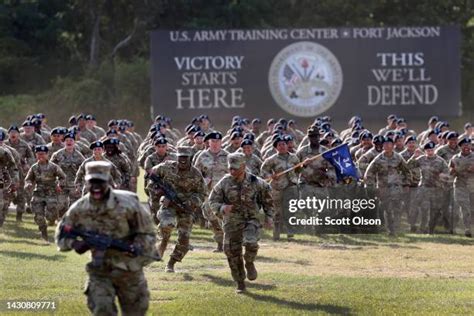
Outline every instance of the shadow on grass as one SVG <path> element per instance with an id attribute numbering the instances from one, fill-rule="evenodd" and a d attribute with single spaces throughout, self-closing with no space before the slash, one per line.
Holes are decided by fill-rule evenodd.
<path id="1" fill-rule="evenodd" d="M 236 283 L 232 280 L 223 278 L 208 274 L 202 274 L 203 277 L 208 279 L 211 282 L 217 285 L 227 287 L 235 287 Z M 276 289 L 276 285 L 266 284 L 262 284 L 251 282 L 253 283 L 247 283 L 248 288 L 253 288 L 266 291 Z"/>
<path id="2" fill-rule="evenodd" d="M 272 296 L 253 293 L 247 291 L 243 294 L 255 300 L 280 305 L 289 308 L 302 311 L 319 311 L 331 314 L 346 315 L 351 315 L 350 308 L 332 305 L 312 303 L 303 303 L 279 298 Z"/>
<path id="3" fill-rule="evenodd" d="M 27 240 L 21 239 L 6 239 L 0 238 L 0 243 L 5 243 L 5 244 L 9 243 L 14 244 L 23 244 L 35 246 L 46 246 L 42 240 L 37 239 L 38 241 Z"/>
<path id="4" fill-rule="evenodd" d="M 284 260 L 273 257 L 267 257 L 258 255 L 257 257 L 257 261 L 259 262 L 270 263 L 285 263 L 294 264 L 298 265 L 307 266 L 311 265 L 311 261 L 307 260 L 294 260 L 296 261 L 288 260 Z"/>
<path id="5" fill-rule="evenodd" d="M 67 257 L 66 256 L 58 254 L 52 255 L 51 256 L 35 253 L 28 252 L 6 251 L 0 251 L 0 256 L 6 256 L 14 258 L 29 260 L 36 260 L 36 259 L 52 261 L 58 261 L 63 260 Z"/>

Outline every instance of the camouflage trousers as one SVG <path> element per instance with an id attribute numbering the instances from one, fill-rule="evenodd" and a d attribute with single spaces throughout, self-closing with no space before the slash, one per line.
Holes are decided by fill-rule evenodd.
<path id="1" fill-rule="evenodd" d="M 0 189 L 0 227 L 3 226 L 4 221 L 7 215 L 8 210 L 8 206 L 6 209 L 6 212 L 4 206 L 6 204 L 3 196 L 3 189 Z"/>
<path id="2" fill-rule="evenodd" d="M 222 222 L 211 210 L 209 204 L 210 203 L 206 200 L 203 204 L 202 209 L 202 213 L 204 218 L 210 222 L 211 226 L 210 226 L 213 232 L 213 238 L 216 242 L 221 244 L 223 243 L 223 239 L 224 233 L 222 227 Z"/>
<path id="3" fill-rule="evenodd" d="M 62 192 L 58 195 L 58 217 L 60 218 L 65 214 L 69 207 L 71 205 L 81 197 L 81 193 L 80 192 L 76 192 L 76 189 L 74 185 L 69 185 L 62 188 Z"/>
<path id="4" fill-rule="evenodd" d="M 389 233 L 394 233 L 398 230 L 400 225 L 401 209 L 402 187 L 394 186 L 396 187 L 387 187 L 378 189 L 378 194 L 380 201 L 380 208 L 384 213 L 386 229 L 388 229 Z"/>
<path id="5" fill-rule="evenodd" d="M 224 217 L 224 253 L 226 254 L 232 277 L 236 281 L 243 281 L 246 277 L 246 273 L 244 267 L 244 262 L 249 263 L 254 262 L 259 248 L 258 242 L 261 229 L 261 225 L 257 219 L 253 219 L 247 220 L 231 215 L 231 217 L 227 216 Z M 245 254 L 242 256 L 242 247 L 245 247 Z"/>
<path id="6" fill-rule="evenodd" d="M 473 209 L 474 199 L 474 193 L 467 188 L 463 188 L 455 187 L 454 190 L 454 195 L 455 203 L 456 207 L 458 207 L 463 220 L 464 228 L 466 232 L 471 232 L 471 213 Z"/>
<path id="7" fill-rule="evenodd" d="M 181 212 L 177 212 L 174 208 L 160 208 L 158 214 L 160 234 L 162 239 L 159 247 L 162 255 L 167 246 L 173 229 L 178 228 L 178 239 L 174 249 L 170 256 L 170 257 L 179 262 L 182 260 L 189 250 L 190 242 L 189 243 L 193 222 L 192 215 Z"/>
<path id="8" fill-rule="evenodd" d="M 428 213 L 429 207 L 421 207 L 421 202 L 423 198 L 422 194 L 424 189 L 417 187 L 409 187 L 408 190 L 407 204 L 409 217 L 408 220 L 411 227 L 415 227 L 420 219 L 420 225 L 419 223 L 420 231 L 422 232 L 426 231 L 428 226 Z"/>
<path id="9" fill-rule="evenodd" d="M 34 221 L 38 226 L 40 230 L 47 227 L 47 223 L 53 224 L 56 219 L 58 219 L 58 201 L 56 193 L 52 192 L 34 192 L 31 202 L 31 208 L 34 215 Z"/>
<path id="10" fill-rule="evenodd" d="M 295 234 L 293 228 L 289 223 L 289 219 L 290 215 L 288 206 L 289 204 L 289 200 L 293 198 L 298 198 L 298 188 L 296 185 L 292 185 L 282 190 L 272 189 L 272 193 L 271 193 L 274 205 L 274 221 L 273 234 L 278 237 L 280 233 L 285 228 L 286 233 L 289 235 Z"/>
<path id="11" fill-rule="evenodd" d="M 425 187 L 421 186 L 423 187 L 419 187 L 419 192 L 418 192 L 420 207 L 421 214 L 428 214 L 428 224 L 430 231 L 434 229 L 442 211 L 443 199 L 443 194 L 440 194 L 440 188 L 432 187 Z M 421 226 L 423 230 L 423 220 Z"/>
<path id="12" fill-rule="evenodd" d="M 329 194 L 328 190 L 327 188 L 314 185 L 310 184 L 299 184 L 299 199 L 306 200 L 308 197 L 312 199 L 314 197 L 317 199 L 325 199 Z M 311 209 L 305 209 L 300 210 L 304 212 L 306 218 L 317 217 L 322 217 L 323 213 L 318 212 L 317 210 Z M 321 227 L 316 225 L 312 226 L 308 224 L 305 228 L 307 233 L 310 234 L 316 233 L 320 233 Z M 299 211 L 293 214 L 297 215 Z"/>
<path id="13" fill-rule="evenodd" d="M 147 283 L 144 275 L 143 270 L 135 271 L 126 271 L 118 269 L 114 269 L 106 272 L 96 272 L 88 268 L 88 279 L 86 283 L 85 295 L 87 296 L 87 304 L 89 309 L 93 315 L 119 315 L 115 301 L 116 296 L 119 302 L 122 315 L 145 315 L 149 305 L 149 298 L 150 294 L 148 290 Z"/>

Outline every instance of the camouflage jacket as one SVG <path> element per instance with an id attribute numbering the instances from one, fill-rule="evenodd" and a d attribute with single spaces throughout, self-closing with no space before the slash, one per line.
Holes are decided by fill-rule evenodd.
<path id="1" fill-rule="evenodd" d="M 91 129 L 85 128 L 83 129 L 81 129 L 80 134 L 81 132 L 81 137 L 86 139 L 89 143 L 91 143 L 99 139 L 99 138 Z"/>
<path id="2" fill-rule="evenodd" d="M 144 164 L 144 168 L 147 173 L 149 173 L 153 167 L 165 161 L 172 160 L 177 160 L 176 155 L 173 153 L 167 153 L 163 156 L 159 156 L 156 152 L 154 152 L 147 157 Z"/>
<path id="3" fill-rule="evenodd" d="M 223 217 L 223 205 L 232 205 L 233 207 L 229 219 L 245 220 L 256 219 L 260 207 L 262 207 L 266 217 L 272 218 L 273 214 L 273 203 L 270 185 L 260 178 L 247 172 L 243 182 L 238 182 L 235 178 L 228 174 L 216 184 L 209 196 L 210 209 L 217 215 Z"/>
<path id="4" fill-rule="evenodd" d="M 416 187 L 418 186 L 421 179 L 421 172 L 420 168 L 411 167 L 409 166 L 410 171 L 410 175 L 408 181 L 408 186 L 412 187 Z M 400 153 L 404 160 L 408 162 L 411 157 L 413 156 L 414 152 L 409 152 L 407 148 L 404 149 L 406 150 L 404 150 Z"/>
<path id="5" fill-rule="evenodd" d="M 300 162 L 297 156 L 294 154 L 289 153 L 285 154 L 279 154 L 277 153 L 266 159 L 263 163 L 261 169 L 261 174 L 264 179 L 271 177 L 274 174 L 284 171 L 294 166 Z M 289 186 L 293 184 L 297 184 L 298 180 L 295 170 L 292 170 L 279 178 L 271 182 L 272 189 L 282 190 Z"/>
<path id="6" fill-rule="evenodd" d="M 202 174 L 202 175 L 207 181 L 208 188 L 212 188 L 218 181 L 224 177 L 228 170 L 227 161 L 228 152 L 222 149 L 216 154 L 211 153 L 209 149 L 206 149 L 199 154 L 196 158 L 194 165 Z"/>
<path id="7" fill-rule="evenodd" d="M 450 161 L 449 165 L 452 169 L 455 176 L 454 185 L 457 188 L 467 188 L 470 192 L 474 193 L 474 152 L 471 151 L 470 155 L 464 156 L 460 153 L 455 155 Z"/>
<path id="8" fill-rule="evenodd" d="M 2 182 L 2 187 L 4 186 L 3 182 L 6 180 L 10 180 L 16 183 L 20 182 L 19 181 L 19 172 L 17 164 L 14 157 L 8 148 L 0 147 L 0 182 Z M 4 179 L 4 174 L 9 174 L 7 175 L 11 178 L 9 179 Z"/>
<path id="9" fill-rule="evenodd" d="M 47 192 L 54 192 L 56 185 L 64 186 L 66 180 L 66 176 L 59 166 L 49 161 L 45 164 L 36 163 L 31 167 L 25 179 L 25 184 L 35 184 L 34 192 L 42 193 Z"/>
<path id="10" fill-rule="evenodd" d="M 381 153 L 374 148 L 376 147 L 372 147 L 368 152 L 364 154 L 357 160 L 356 164 L 362 177 L 364 176 L 367 169 L 369 165 L 375 157 Z"/>
<path id="11" fill-rule="evenodd" d="M 64 148 L 65 146 L 62 142 L 57 144 L 51 142 L 47 144 L 47 146 L 49 151 L 49 155 L 51 155 Z M 78 146 L 76 145 L 75 147 L 79 150 Z"/>
<path id="12" fill-rule="evenodd" d="M 94 158 L 94 156 L 91 156 L 83 161 L 83 162 L 80 166 L 76 174 L 74 182 L 76 186 L 81 186 L 81 188 L 84 184 L 84 179 L 86 171 L 85 169 L 85 165 L 89 162 L 94 161 L 99 161 Z M 103 156 L 101 160 L 111 163 L 112 166 L 111 171 L 111 179 L 110 183 L 111 185 L 120 186 L 121 184 L 122 179 L 121 181 L 122 176 L 120 172 L 116 166 L 109 160 L 104 157 Z"/>
<path id="13" fill-rule="evenodd" d="M 367 148 L 361 147 L 356 150 L 354 154 L 354 161 L 356 161 L 366 153 L 370 151 L 373 147 L 372 145 L 371 147 Z"/>
<path id="14" fill-rule="evenodd" d="M 136 194 L 124 191 L 111 189 L 110 193 L 107 200 L 98 202 L 91 199 L 88 193 L 73 204 L 63 218 L 56 229 L 55 239 L 60 251 L 71 251 L 73 240 L 68 238 L 64 238 L 60 236 L 60 227 L 63 225 L 69 225 L 76 229 L 95 232 L 100 234 L 104 234 L 115 239 L 125 239 L 142 249 L 145 254 L 152 255 L 155 253 L 154 247 L 156 240 L 155 230 L 151 216 L 143 207 L 140 203 Z M 104 257 L 104 270 L 117 269 L 128 271 L 139 271 L 144 265 L 148 264 L 152 261 L 144 256 L 133 257 L 125 253 L 112 249 L 106 249 Z"/>
<path id="15" fill-rule="evenodd" d="M 115 154 L 111 156 L 108 155 L 104 155 L 104 157 L 113 163 L 118 169 L 122 176 L 121 183 L 122 187 L 128 187 L 130 184 L 130 179 L 132 175 L 131 173 L 132 171 L 132 167 L 129 159 L 124 154 L 120 153 L 121 154 Z"/>
<path id="16" fill-rule="evenodd" d="M 408 160 L 408 165 L 410 169 L 415 168 L 419 168 L 421 171 L 421 178 L 419 186 L 428 187 L 443 187 L 447 183 L 439 178 L 441 173 L 448 175 L 448 165 L 441 157 L 437 156 L 430 158 L 424 155 L 417 157 L 418 158 L 413 157 Z"/>
<path id="17" fill-rule="evenodd" d="M 460 149 L 457 145 L 455 148 L 455 149 L 450 148 L 448 144 L 444 145 L 443 145 L 436 149 L 435 153 L 446 161 L 446 163 L 450 163 L 449 162 L 456 154 L 460 153 Z"/>
<path id="18" fill-rule="evenodd" d="M 407 164 L 400 154 L 393 152 L 393 156 L 389 157 L 383 152 L 374 158 L 374 160 L 369 165 L 365 173 L 365 182 L 368 187 L 377 185 L 378 188 L 397 187 L 407 184 L 409 174 L 409 170 Z"/>
<path id="19" fill-rule="evenodd" d="M 74 186 L 74 182 L 76 177 L 76 174 L 79 168 L 85 159 L 83 155 L 78 151 L 75 148 L 72 153 L 68 153 L 65 147 L 52 155 L 50 161 L 58 165 L 63 171 L 66 175 L 66 185 L 69 187 Z"/>
<path id="20" fill-rule="evenodd" d="M 331 165 L 327 160 L 322 157 L 318 157 L 320 158 L 315 159 L 301 171 L 300 176 L 300 183 L 304 183 L 318 186 L 323 187 L 330 186 L 333 182 L 330 176 L 329 170 L 334 169 Z M 326 150 L 322 147 L 319 147 L 318 150 L 312 149 L 309 144 L 299 149 L 296 155 L 297 155 L 301 162 L 308 158 L 310 158 L 323 153 Z"/>
<path id="21" fill-rule="evenodd" d="M 14 143 L 10 139 L 6 141 L 6 144 L 12 147 L 19 153 L 22 160 L 22 165 L 28 166 L 29 170 L 29 165 L 30 166 L 36 162 L 36 159 L 33 152 L 27 142 L 26 142 L 21 139 Z M 25 170 L 24 169 L 25 174 L 28 170 Z"/>
<path id="22" fill-rule="evenodd" d="M 190 170 L 179 170 L 177 161 L 172 161 L 168 160 L 152 168 L 151 172 L 157 175 L 161 178 L 176 191 L 178 198 L 185 204 L 194 209 L 200 207 L 207 195 L 207 191 L 204 180 L 200 172 L 197 168 L 191 166 Z M 151 181 L 148 185 L 149 191 L 153 196 L 156 192 Z"/>
<path id="23" fill-rule="evenodd" d="M 36 133 L 34 133 L 30 136 L 26 136 L 26 134 L 22 133 L 21 132 L 20 137 L 21 139 L 28 143 L 31 148 L 33 148 L 38 145 L 41 145 L 46 144 L 46 143 L 42 137 Z"/>
<path id="24" fill-rule="evenodd" d="M 247 171 L 250 173 L 258 176 L 260 174 L 261 166 L 263 163 L 261 159 L 254 154 L 252 154 L 250 155 L 245 157 Z"/>

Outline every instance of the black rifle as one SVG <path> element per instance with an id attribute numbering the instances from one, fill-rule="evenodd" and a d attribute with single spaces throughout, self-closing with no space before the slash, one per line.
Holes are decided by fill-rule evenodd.
<path id="1" fill-rule="evenodd" d="M 102 267 L 104 256 L 107 249 L 112 249 L 127 253 L 134 257 L 139 256 L 150 258 L 156 261 L 161 261 L 161 257 L 159 256 L 148 255 L 144 254 L 142 249 L 123 239 L 114 239 L 107 235 L 94 232 L 75 229 L 71 226 L 67 225 L 61 225 L 59 238 L 68 238 L 76 240 L 79 236 L 90 248 L 94 249 L 92 261 L 92 265 L 95 267 Z"/>
<path id="2" fill-rule="evenodd" d="M 150 173 L 147 177 L 152 183 L 155 189 L 162 191 L 164 196 L 169 200 L 171 204 L 178 208 L 182 212 L 192 215 L 194 220 L 195 212 L 190 207 L 183 203 L 181 199 L 178 196 L 176 191 L 167 183 L 160 177 L 156 174 Z"/>

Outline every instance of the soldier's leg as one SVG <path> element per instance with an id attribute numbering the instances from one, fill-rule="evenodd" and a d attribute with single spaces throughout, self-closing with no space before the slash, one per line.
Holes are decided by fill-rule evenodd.
<path id="1" fill-rule="evenodd" d="M 217 244 L 217 248 L 213 251 L 216 252 L 222 252 L 223 250 L 223 235 L 224 235 L 222 227 L 222 222 L 210 209 L 208 201 L 206 201 L 203 205 L 202 209 L 202 213 L 204 217 L 208 220 L 211 225 L 211 228 L 213 232 L 213 237 Z"/>
<path id="2" fill-rule="evenodd" d="M 401 190 L 395 189 L 391 192 L 390 201 L 391 199 L 390 206 L 391 210 L 392 209 L 393 213 L 394 223 L 393 222 L 395 232 L 400 231 L 401 219 L 402 214 L 403 210 L 402 205 L 402 194 Z"/>
<path id="3" fill-rule="evenodd" d="M 394 220 L 393 211 L 390 207 L 390 201 L 389 196 L 385 195 L 380 198 L 380 207 L 382 211 L 383 209 L 385 220 L 385 226 L 388 231 L 389 234 L 391 235 L 395 234 L 394 227 Z"/>
<path id="4" fill-rule="evenodd" d="M 25 213 L 26 196 L 24 188 L 24 184 L 22 180 L 20 183 L 20 187 L 18 189 L 16 193 L 16 198 L 15 196 L 14 202 L 16 205 L 16 209 L 17 215 L 16 217 L 17 221 L 22 221 L 22 218 L 24 211 Z"/>
<path id="5" fill-rule="evenodd" d="M 299 197 L 299 191 L 298 186 L 294 185 L 288 187 L 283 191 L 282 200 L 282 227 L 286 227 L 285 228 L 287 235 L 287 236 L 290 240 L 294 235 L 295 231 L 293 226 L 289 224 L 290 213 L 289 210 L 289 201 L 292 199 L 298 199 Z"/>
<path id="6" fill-rule="evenodd" d="M 259 247 L 258 242 L 260 234 L 261 226 L 259 222 L 255 220 L 256 221 L 251 221 L 246 223 L 243 231 L 243 244 L 245 248 L 244 261 L 245 259 L 245 266 L 247 273 L 247 277 L 249 280 L 253 280 L 257 279 L 257 271 L 255 267 L 254 263 Z"/>
<path id="7" fill-rule="evenodd" d="M 0 227 L 2 227 L 4 223 L 5 218 L 7 214 L 3 211 L 4 204 L 3 193 L 3 189 L 0 189 Z"/>
<path id="8" fill-rule="evenodd" d="M 138 316 L 145 315 L 149 305 L 150 292 L 149 292 L 146 279 L 142 270 L 134 272 L 128 272 L 124 275 L 122 275 L 114 282 L 120 306 L 123 315 L 134 315 Z"/>
<path id="9" fill-rule="evenodd" d="M 459 211 L 463 221 L 465 233 L 466 235 L 471 234 L 471 214 L 473 198 L 473 194 L 469 192 L 467 188 L 455 188 L 455 191 L 454 191 L 456 203 L 459 207 Z"/>
<path id="10" fill-rule="evenodd" d="M 69 203 L 69 197 L 68 199 L 69 190 L 65 187 L 62 192 L 58 195 L 57 200 L 57 204 L 56 209 L 57 207 L 56 214 L 56 218 L 54 218 L 53 222 L 50 222 L 50 226 L 57 218 L 61 218 L 63 214 L 65 214 L 68 209 Z"/>
<path id="11" fill-rule="evenodd" d="M 189 241 L 192 229 L 193 221 L 191 216 L 187 214 L 179 214 L 178 217 L 177 229 L 178 231 L 178 238 L 177 243 L 171 255 L 170 256 L 173 260 L 177 262 L 181 262 L 181 261 L 189 250 L 189 245 L 190 247 Z"/>
<path id="12" fill-rule="evenodd" d="M 46 201 L 43 199 L 34 196 L 32 199 L 31 204 L 31 208 L 34 215 L 34 220 L 38 227 L 44 240 L 47 240 L 47 223 L 45 217 Z"/>
<path id="13" fill-rule="evenodd" d="M 46 197 L 46 203 L 45 216 L 47 221 L 50 226 L 54 226 L 55 225 L 55 221 L 59 219 L 58 213 L 59 204 L 58 206 L 58 200 L 59 199 L 54 196 L 50 196 Z"/>
<path id="14" fill-rule="evenodd" d="M 272 190 L 272 197 L 274 205 L 274 219 L 273 236 L 273 240 L 279 240 L 280 238 L 281 229 L 282 225 L 282 191 L 274 190 Z"/>
<path id="15" fill-rule="evenodd" d="M 159 223 L 159 227 L 161 238 L 160 244 L 158 248 L 161 257 L 162 257 L 168 245 L 172 230 L 176 227 L 176 214 L 174 210 L 169 208 L 160 208 L 158 213 Z"/>
<path id="16" fill-rule="evenodd" d="M 160 207 L 159 199 L 157 199 L 152 193 L 152 195 L 149 199 L 150 210 L 152 218 L 156 225 L 159 225 L 160 221 L 159 223 L 158 215 L 157 217 Z"/>
<path id="17" fill-rule="evenodd" d="M 426 198 L 428 198 L 430 202 L 429 223 L 429 234 L 433 234 L 436 226 L 441 214 L 441 208 L 446 204 L 442 201 L 445 197 L 445 195 L 440 195 L 439 197 L 437 196 L 435 191 L 430 188 L 430 193 L 428 197 Z"/>
<path id="18" fill-rule="evenodd" d="M 224 223 L 224 252 L 227 258 L 229 266 L 231 271 L 232 277 L 236 282 L 243 282 L 246 276 L 244 268 L 244 264 L 242 254 L 242 247 L 243 237 L 244 223 L 239 223 L 234 222 L 230 223 Z"/>
<path id="19" fill-rule="evenodd" d="M 87 304 L 89 309 L 93 315 L 117 315 L 118 313 L 117 308 L 115 304 L 115 299 L 116 291 L 112 282 L 110 278 L 102 275 L 98 275 L 94 273 L 89 273 L 89 277 L 86 285 L 86 289 L 84 293 L 87 297 Z"/>

